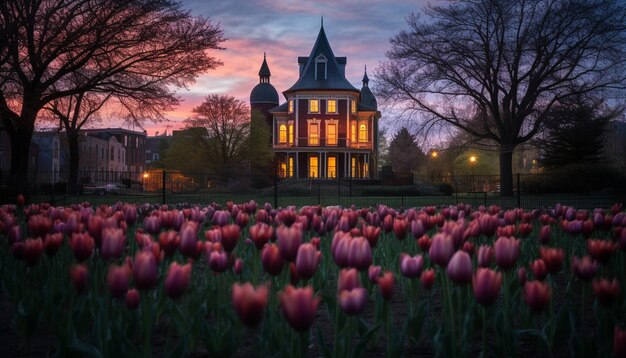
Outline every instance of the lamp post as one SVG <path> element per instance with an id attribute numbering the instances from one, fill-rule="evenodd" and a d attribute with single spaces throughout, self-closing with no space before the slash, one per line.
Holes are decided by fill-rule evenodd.
<path id="1" fill-rule="evenodd" d="M 475 190 L 474 179 L 474 170 L 475 164 L 477 160 L 476 156 L 472 155 L 469 159 L 470 163 L 470 166 L 472 170 L 472 191 L 477 191 Z"/>

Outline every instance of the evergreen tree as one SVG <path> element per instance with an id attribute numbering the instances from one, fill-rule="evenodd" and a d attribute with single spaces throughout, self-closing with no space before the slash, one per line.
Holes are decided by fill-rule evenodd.
<path id="1" fill-rule="evenodd" d="M 408 128 L 402 127 L 396 134 L 391 141 L 389 147 L 389 155 L 392 168 L 395 173 L 409 173 L 419 169 L 419 167 L 425 159 L 425 155 L 416 143 L 415 136 L 409 133 Z"/>
<path id="2" fill-rule="evenodd" d="M 248 152 L 247 156 L 250 161 L 250 172 L 252 176 L 252 183 L 254 187 L 265 187 L 271 185 L 273 154 L 271 150 L 271 130 L 262 113 L 257 110 L 253 110 L 251 115 L 250 132 L 247 148 Z"/>

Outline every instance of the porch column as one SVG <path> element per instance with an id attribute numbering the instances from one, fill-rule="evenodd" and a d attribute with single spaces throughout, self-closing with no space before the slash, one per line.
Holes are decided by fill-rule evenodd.
<path id="1" fill-rule="evenodd" d="M 299 152 L 296 152 L 295 155 L 295 177 L 298 178 L 299 178 Z"/>

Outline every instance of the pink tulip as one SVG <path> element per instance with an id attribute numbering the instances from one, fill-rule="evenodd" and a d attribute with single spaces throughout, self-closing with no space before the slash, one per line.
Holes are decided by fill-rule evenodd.
<path id="1" fill-rule="evenodd" d="M 551 289 L 548 283 L 543 282 L 535 280 L 536 281 L 528 281 L 524 283 L 523 290 L 523 296 L 525 301 L 530 308 L 535 312 L 541 312 L 548 304 L 551 298 Z"/>
<path id="2" fill-rule="evenodd" d="M 192 268 L 191 262 L 184 265 L 180 265 L 176 262 L 172 262 L 169 267 L 166 278 L 165 277 L 164 288 L 165 292 L 171 299 L 176 299 L 182 296 L 189 284 L 191 278 Z"/>
<path id="3" fill-rule="evenodd" d="M 230 225 L 226 225 L 221 227 L 221 240 L 224 250 L 228 253 L 232 252 L 235 248 L 237 244 L 240 237 L 240 226 L 232 224 Z"/>
<path id="4" fill-rule="evenodd" d="M 339 275 L 337 282 L 337 293 L 345 290 L 351 290 L 358 287 L 361 287 L 359 279 L 358 271 L 353 268 L 349 269 L 344 269 L 340 270 Z"/>
<path id="5" fill-rule="evenodd" d="M 95 243 L 94 239 L 90 237 L 88 233 L 76 233 L 71 235 L 70 245 L 72 249 L 74 256 L 78 262 L 82 262 L 88 259 L 92 254 Z"/>
<path id="6" fill-rule="evenodd" d="M 366 271 L 372 263 L 372 252 L 369 243 L 365 238 L 361 237 L 355 237 L 350 240 L 348 250 L 348 262 L 349 266 L 353 267 L 360 271 Z"/>
<path id="7" fill-rule="evenodd" d="M 485 245 L 481 245 L 478 249 L 477 260 L 478 266 L 481 267 L 489 267 L 491 263 L 493 260 L 494 255 L 494 251 L 493 247 Z"/>
<path id="8" fill-rule="evenodd" d="M 502 274 L 493 270 L 486 268 L 478 268 L 472 278 L 472 286 L 474 294 L 478 303 L 484 306 L 488 306 L 494 303 L 500 291 L 502 284 Z"/>
<path id="9" fill-rule="evenodd" d="M 617 300 L 620 293 L 620 287 L 619 283 L 616 279 L 610 280 L 603 278 L 597 279 L 592 281 L 592 287 L 597 300 L 602 306 L 607 307 Z"/>
<path id="10" fill-rule="evenodd" d="M 115 228 L 106 228 L 102 230 L 101 247 L 101 254 L 104 260 L 108 260 L 113 258 L 118 260 L 122 255 L 123 251 L 125 247 L 125 242 L 126 238 L 122 230 Z"/>
<path id="11" fill-rule="evenodd" d="M 471 282 L 472 276 L 472 262 L 470 256 L 465 251 L 459 250 L 453 255 L 448 264 L 446 269 L 448 277 L 456 284 L 466 284 Z"/>
<path id="12" fill-rule="evenodd" d="M 563 249 L 557 248 L 552 248 L 540 247 L 540 255 L 545 264 L 547 271 L 551 274 L 556 274 L 561 268 L 563 264 L 565 253 Z"/>
<path id="13" fill-rule="evenodd" d="M 279 247 L 275 244 L 269 244 L 264 247 L 261 256 L 261 258 L 264 271 L 272 276 L 276 276 L 283 270 L 284 262 L 280 254 Z"/>
<path id="14" fill-rule="evenodd" d="M 338 297 L 338 301 L 339 305 L 346 315 L 351 316 L 357 315 L 361 313 L 365 306 L 367 299 L 367 290 L 361 287 L 357 287 L 350 290 L 344 290 L 339 292 Z"/>
<path id="15" fill-rule="evenodd" d="M 279 297 L 281 310 L 291 327 L 299 332 L 305 332 L 310 328 L 314 321 L 316 312 L 320 299 L 314 296 L 313 288 L 309 286 L 302 288 L 295 288 L 288 284 Z"/>
<path id="16" fill-rule="evenodd" d="M 86 264 L 76 264 L 71 266 L 70 271 L 70 279 L 74 287 L 78 293 L 82 293 L 86 292 L 88 283 L 88 270 Z"/>
<path id="17" fill-rule="evenodd" d="M 454 242 L 452 236 L 441 233 L 438 233 L 433 237 L 429 252 L 429 256 L 431 261 L 436 264 L 444 268 L 447 267 L 448 263 L 453 255 L 455 250 L 454 246 Z"/>
<path id="18" fill-rule="evenodd" d="M 262 222 L 258 222 L 249 228 L 249 235 L 251 239 L 255 245 L 258 250 L 262 249 L 265 244 L 269 242 L 273 235 L 274 231 L 273 227 L 270 226 Z"/>
<path id="19" fill-rule="evenodd" d="M 592 279 L 595 275 L 597 271 L 599 266 L 597 262 L 592 259 L 588 256 L 580 258 L 573 256 L 571 261 L 571 265 L 572 271 L 579 279 L 584 280 L 588 280 Z"/>
<path id="20" fill-rule="evenodd" d="M 299 247 L 302 242 L 302 237 L 303 233 L 299 225 L 294 225 L 289 227 L 287 226 L 281 226 L 276 229 L 276 234 L 278 242 L 278 246 L 280 251 L 281 256 L 285 261 L 290 262 L 294 262 L 297 256 L 297 252 Z"/>
<path id="21" fill-rule="evenodd" d="M 234 309 L 243 324 L 249 327 L 257 327 L 263 318 L 268 302 L 268 290 L 265 285 L 261 285 L 255 288 L 249 283 L 240 284 L 235 282 L 232 286 L 232 295 L 231 297 Z"/>
<path id="22" fill-rule="evenodd" d="M 151 289 L 155 287 L 157 283 L 157 275 L 158 273 L 157 260 L 152 251 L 147 251 L 143 250 L 136 254 L 133 264 L 133 274 L 136 286 L 140 289 L 145 290 Z"/>
<path id="23" fill-rule="evenodd" d="M 381 266 L 375 266 L 373 265 L 368 268 L 368 278 L 371 284 L 377 284 L 378 280 L 378 277 L 380 277 L 382 273 L 382 269 Z"/>
<path id="24" fill-rule="evenodd" d="M 126 305 L 127 309 L 131 310 L 135 310 L 139 308 L 140 302 L 140 296 L 139 292 L 135 289 L 129 289 L 126 294 Z"/>
<path id="25" fill-rule="evenodd" d="M 535 280 L 544 280 L 548 273 L 548 270 L 545 261 L 541 259 L 536 259 L 530 264 L 530 268 L 533 273 Z"/>
<path id="26" fill-rule="evenodd" d="M 113 297 L 119 298 L 123 297 L 126 293 L 128 289 L 131 274 L 129 269 L 126 264 L 119 265 L 111 264 L 108 269 L 107 280 L 108 287 L 110 292 Z"/>
<path id="27" fill-rule="evenodd" d="M 312 277 L 315 273 L 320 262 L 321 254 L 311 243 L 306 243 L 299 246 L 295 263 L 297 275 L 303 279 L 308 279 Z"/>
<path id="28" fill-rule="evenodd" d="M 416 255 L 412 257 L 405 253 L 400 253 L 400 271 L 403 276 L 409 278 L 415 278 L 420 276 L 424 265 L 423 259 L 421 255 Z"/>
<path id="29" fill-rule="evenodd" d="M 514 267 L 518 258 L 520 254 L 520 241 L 512 237 L 501 237 L 497 239 L 494 246 L 495 254 L 495 259 L 496 263 L 501 269 L 506 270 L 510 269 Z"/>

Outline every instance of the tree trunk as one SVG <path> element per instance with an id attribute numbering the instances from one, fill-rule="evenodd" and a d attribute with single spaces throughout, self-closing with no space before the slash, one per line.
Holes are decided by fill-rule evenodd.
<path id="1" fill-rule="evenodd" d="M 78 192 L 79 186 L 78 178 L 79 164 L 79 151 L 78 134 L 67 130 L 67 135 L 69 154 L 69 185 L 70 193 L 75 194 Z"/>
<path id="2" fill-rule="evenodd" d="M 22 194 L 25 195 L 29 192 L 28 187 L 28 176 L 30 153 L 30 146 L 33 130 L 27 130 L 22 127 L 13 133 L 10 139 L 11 143 L 11 156 L 10 181 L 11 185 Z M 34 170 L 37 168 L 32 168 L 30 169 Z"/>
<path id="3" fill-rule="evenodd" d="M 499 150 L 500 181 L 500 196 L 513 196 L 513 181 L 512 164 L 513 148 L 510 146 L 506 146 L 502 145 Z"/>

